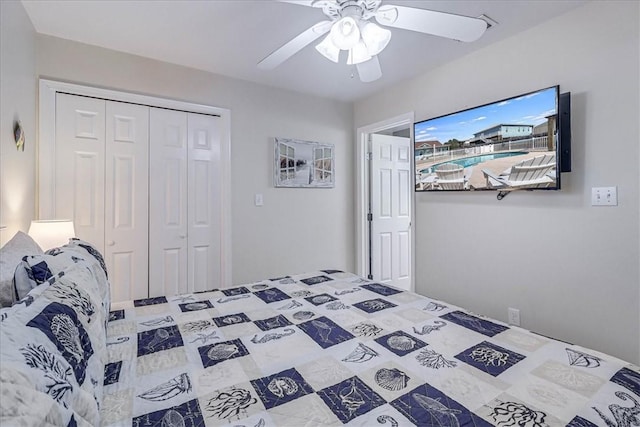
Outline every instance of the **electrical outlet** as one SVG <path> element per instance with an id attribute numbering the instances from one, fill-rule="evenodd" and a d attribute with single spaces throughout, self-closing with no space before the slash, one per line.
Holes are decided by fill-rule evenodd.
<path id="1" fill-rule="evenodd" d="M 508 323 L 512 325 L 519 326 L 520 326 L 520 312 L 518 309 L 512 308 L 508 308 Z"/>
<path id="2" fill-rule="evenodd" d="M 617 187 L 596 187 L 592 188 L 592 206 L 617 206 Z"/>

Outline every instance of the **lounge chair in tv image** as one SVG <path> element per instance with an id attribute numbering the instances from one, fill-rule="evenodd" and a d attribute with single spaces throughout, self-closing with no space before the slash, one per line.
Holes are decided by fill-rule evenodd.
<path id="1" fill-rule="evenodd" d="M 477 156 L 488 159 L 465 167 L 464 163 L 472 163 L 478 160 L 473 157 L 465 158 L 463 162 L 450 162 L 437 164 L 427 168 L 423 167 L 416 171 L 417 181 L 415 190 L 497 190 L 508 191 L 520 189 L 545 188 L 556 188 L 557 163 L 555 152 L 529 152 L 520 151 L 509 153 L 509 156 Z"/>

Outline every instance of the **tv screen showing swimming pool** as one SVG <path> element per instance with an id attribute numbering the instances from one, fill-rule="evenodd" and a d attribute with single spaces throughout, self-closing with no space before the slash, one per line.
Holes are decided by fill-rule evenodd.
<path id="1" fill-rule="evenodd" d="M 490 190 L 504 191 L 540 189 L 555 190 L 560 188 L 559 113 L 559 86 L 554 86 L 488 104 L 423 121 L 414 124 L 414 139 L 415 191 L 457 191 Z"/>

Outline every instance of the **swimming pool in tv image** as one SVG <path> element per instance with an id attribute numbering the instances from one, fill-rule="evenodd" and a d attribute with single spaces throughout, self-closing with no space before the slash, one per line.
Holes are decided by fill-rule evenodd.
<path id="1" fill-rule="evenodd" d="M 487 161 L 507 157 L 519 156 L 528 153 L 526 152 L 504 152 L 502 153 L 498 153 L 486 154 L 477 156 L 462 158 L 448 162 L 444 162 L 439 164 L 434 165 L 429 168 L 424 169 L 419 172 L 421 173 L 433 173 L 439 166 L 444 164 L 449 163 L 462 166 L 463 168 L 467 168 Z"/>
<path id="2" fill-rule="evenodd" d="M 482 106 L 419 122 L 414 125 L 415 146 L 414 150 L 416 175 L 415 191 L 464 190 L 499 190 L 532 189 L 537 188 L 558 189 L 558 87 L 555 86 Z"/>

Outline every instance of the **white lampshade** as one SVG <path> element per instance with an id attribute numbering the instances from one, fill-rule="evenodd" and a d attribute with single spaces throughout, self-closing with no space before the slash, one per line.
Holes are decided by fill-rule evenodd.
<path id="1" fill-rule="evenodd" d="M 383 28 L 372 22 L 367 22 L 362 26 L 361 31 L 362 39 L 366 45 L 369 55 L 372 56 L 379 54 L 389 43 L 391 36 L 391 31 Z"/>
<path id="2" fill-rule="evenodd" d="M 349 50 L 349 55 L 347 61 L 347 65 L 355 65 L 370 60 L 372 57 L 368 52 L 367 48 L 364 42 L 360 41 L 359 43 L 355 45 L 352 49 Z"/>
<path id="3" fill-rule="evenodd" d="M 32 220 L 28 233 L 41 248 L 45 250 L 61 246 L 67 243 L 70 237 L 75 237 L 75 233 L 73 221 L 69 220 Z"/>
<path id="4" fill-rule="evenodd" d="M 360 38 L 360 31 L 357 22 L 351 16 L 346 16 L 334 23 L 330 32 L 331 40 L 336 47 L 343 50 L 349 50 L 359 42 Z"/>
<path id="5" fill-rule="evenodd" d="M 328 35 L 322 42 L 315 46 L 316 50 L 328 59 L 336 63 L 339 61 L 339 57 L 340 49 L 336 47 L 333 43 L 331 39 L 331 35 Z"/>

